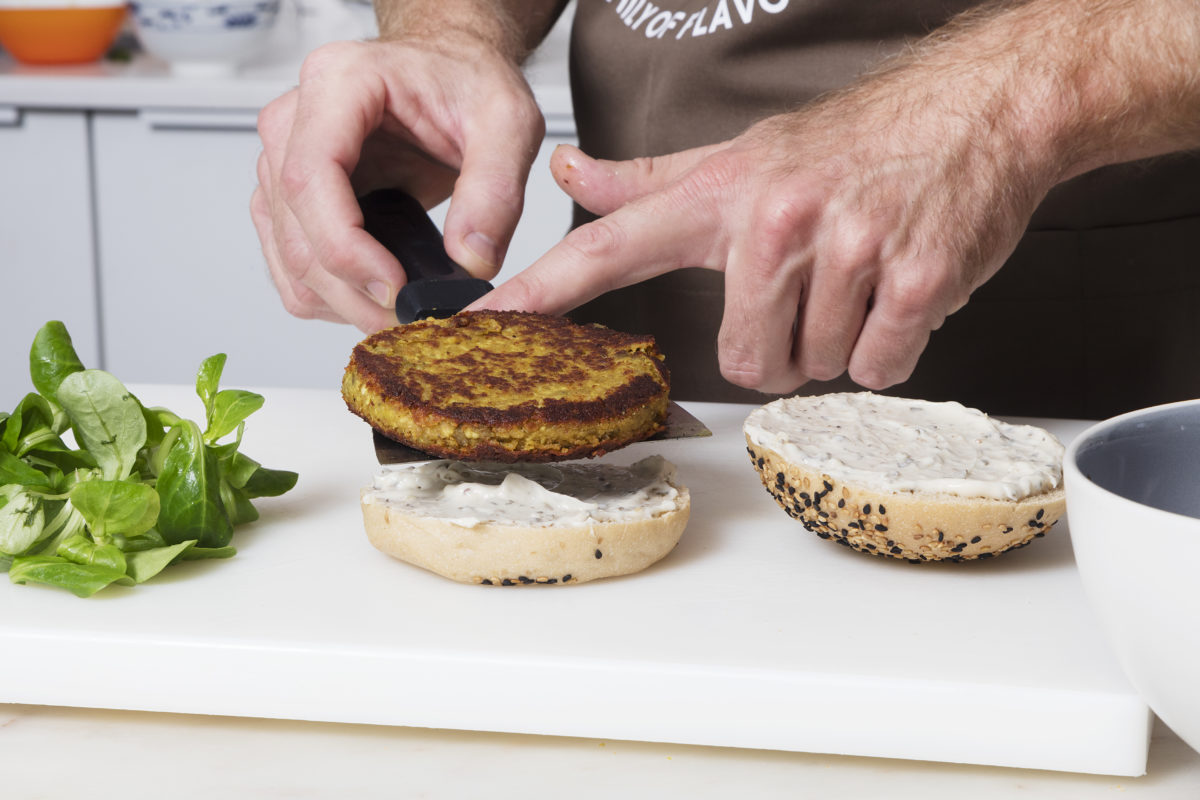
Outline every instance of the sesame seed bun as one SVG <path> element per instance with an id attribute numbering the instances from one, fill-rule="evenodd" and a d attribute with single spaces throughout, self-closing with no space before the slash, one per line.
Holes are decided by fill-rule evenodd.
<path id="1" fill-rule="evenodd" d="M 783 510 L 818 536 L 866 553 L 914 561 L 958 561 L 987 558 L 1028 545 L 1055 524 L 1065 511 L 1065 495 L 1062 487 L 1017 501 L 959 497 L 945 494 L 912 492 L 878 492 L 838 480 L 832 476 L 791 463 L 772 450 L 756 445 L 747 437 L 749 455 L 767 490 Z"/>
<path id="2" fill-rule="evenodd" d="M 890 415 L 905 407 L 954 406 L 962 412 L 965 425 L 970 419 L 986 420 L 986 414 L 954 404 L 925 403 L 868 394 L 829 395 L 827 398 L 789 398 L 762 408 L 795 420 L 795 415 L 804 415 L 805 424 L 789 435 L 803 436 L 805 442 L 817 442 L 826 432 L 836 440 L 852 443 L 843 455 L 849 463 L 833 457 L 820 464 L 799 463 L 805 451 L 794 447 L 773 445 L 771 438 L 752 431 L 751 420 L 765 418 L 758 411 L 747 420 L 746 441 L 750 459 L 768 492 L 788 515 L 821 538 L 831 540 L 859 552 L 922 563 L 924 561 L 964 561 L 988 558 L 1019 548 L 1044 535 L 1065 512 L 1066 500 L 1060 477 L 1050 489 L 1043 483 L 1032 483 L 1023 497 L 978 496 L 939 488 L 963 475 L 931 475 L 935 480 L 891 490 L 879 482 L 884 473 L 873 473 L 854 461 L 854 453 L 864 453 L 869 462 L 888 465 L 911 460 L 911 452 L 880 450 L 889 446 L 886 441 L 868 434 L 860 441 L 854 427 L 807 416 L 820 402 L 848 402 L 865 417 L 874 415 L 902 428 L 908 423 Z M 1010 431 L 1020 428 L 1058 443 L 1048 432 L 1030 426 L 1005 426 Z M 949 435 L 957 436 L 960 443 L 971 438 L 955 424 Z M 1019 446 L 1001 435 L 1005 453 Z M 813 452 L 823 450 L 825 445 L 813 445 Z M 881 453 L 888 457 L 870 461 Z M 778 451 L 785 448 L 791 459 Z"/>
<path id="3" fill-rule="evenodd" d="M 636 508 L 610 521 L 590 521 L 580 524 L 521 524 L 489 521 L 468 525 L 434 515 L 419 513 L 379 499 L 370 488 L 362 490 L 362 509 L 367 536 L 372 545 L 386 554 L 458 582 L 502 586 L 576 583 L 639 572 L 668 555 L 679 541 L 690 516 L 690 493 L 673 475 L 668 481 L 675 490 L 673 508 L 648 517 Z"/>

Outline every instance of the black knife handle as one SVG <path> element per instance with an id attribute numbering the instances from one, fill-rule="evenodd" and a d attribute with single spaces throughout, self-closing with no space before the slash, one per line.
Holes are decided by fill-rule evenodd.
<path id="1" fill-rule="evenodd" d="M 442 235 L 419 201 L 400 189 L 381 189 L 359 198 L 365 230 L 385 247 L 403 265 L 408 281 L 396 297 L 396 313 L 401 324 L 428 317 L 449 317 L 493 288 L 489 282 L 474 277 L 447 255 Z"/>

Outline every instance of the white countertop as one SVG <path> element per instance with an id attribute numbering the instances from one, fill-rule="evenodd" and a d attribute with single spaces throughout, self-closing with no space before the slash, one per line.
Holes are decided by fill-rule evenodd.
<path id="1" fill-rule="evenodd" d="M 471 788 L 504 798 L 544 790 L 598 798 L 632 786 L 650 796 L 726 797 L 731 786 L 763 796 L 879 797 L 1094 797 L 1106 790 L 1159 799 L 1200 797 L 1200 757 L 1159 724 L 1143 777 L 1080 774 L 1068 766 L 1073 753 L 1104 753 L 1139 731 L 1118 712 L 1130 694 L 1081 605 L 1065 530 L 1011 556 L 967 570 L 912 568 L 857 556 L 798 531 L 758 485 L 734 434 L 745 408 L 702 403 L 691 408 L 715 430 L 712 439 L 656 443 L 693 489 L 694 521 L 676 553 L 640 576 L 548 591 L 462 587 L 382 556 L 363 543 L 356 491 L 374 468 L 366 427 L 346 412 L 335 392 L 265 389 L 267 404 L 247 429 L 245 451 L 269 466 L 300 470 L 301 482 L 291 494 L 262 503 L 263 519 L 238 537 L 238 557 L 160 582 L 83 601 L 39 587 L 2 586 L 0 685 L 0 760 L 6 797 L 72 796 L 136 753 L 136 770 L 121 769 L 121 796 L 190 797 L 241 796 L 334 797 L 405 796 L 464 797 Z M 674 655 L 714 663 L 704 696 L 691 695 L 690 728 L 662 731 L 679 704 L 659 707 L 676 688 L 649 680 L 656 693 L 631 702 L 639 683 L 616 679 L 643 668 L 621 655 L 630 643 L 657 664 Z M 831 586 L 846 587 L 838 603 L 846 619 L 863 619 L 874 591 L 903 607 L 931 591 L 946 604 L 947 624 L 933 629 L 850 627 L 828 614 L 779 615 L 788 607 L 807 608 Z M 922 706 L 923 712 L 885 713 L 893 695 L 842 693 L 828 710 L 806 686 L 839 682 L 810 670 L 842 659 L 861 666 L 841 682 L 863 688 L 882 683 L 930 693 L 904 673 L 944 670 L 938 681 L 955 702 Z M 719 699 L 754 689 L 715 668 L 744 661 L 796 676 L 771 703 L 732 705 Z M 1017 606 L 977 637 L 955 615 L 964 589 L 987 606 L 1016 581 L 1032 615 Z M 133 387 L 142 401 L 194 415 L 190 387 Z M 592 672 L 571 691 L 557 693 L 555 669 L 597 661 L 608 673 Z M 1009 720 L 981 699 L 1026 697 L 1022 684 L 1043 700 Z M 1033 741 L 1040 750 L 1016 755 L 1064 772 L 931 762 L 1012 763 L 1014 746 Z M 957 685 L 971 670 L 981 679 L 982 659 L 997 663 L 986 683 Z M 420 669 L 420 653 L 437 655 L 453 675 Z M 371 664 L 390 663 L 390 682 L 373 682 Z M 777 743 L 744 745 L 752 732 L 775 735 Z M 819 737 L 797 747 L 788 736 L 805 730 Z M 574 613 L 591 624 L 573 627 L 555 616 Z M 342 660 L 322 672 L 329 645 Z M 420 609 L 391 616 L 380 626 L 381 609 Z M 524 672 L 545 677 L 535 686 L 521 685 Z M 983 716 L 1013 730 L 979 728 Z M 820 754 L 904 755 L 910 760 Z M 644 611 L 637 619 L 619 609 L 631 603 Z M 251 661 L 274 652 L 265 672 Z M 662 743 L 632 743 L 640 731 Z M 547 697 L 554 707 L 535 725 Z M 670 619 L 670 638 L 654 619 Z M 164 637 L 161 616 L 175 619 Z M 777 566 L 793 580 L 772 579 Z M 1079 425 L 1057 423 L 1065 436 Z"/>
<path id="2" fill-rule="evenodd" d="M 1153 737 L 1147 775 L 1131 778 L 923 762 L 605 740 L 189 715 L 10 705 L 0 707 L 0 766 L 6 798 L 97 798 L 199 800 L 218 798 L 267 798 L 342 799 L 399 798 L 522 800 L 532 795 L 562 796 L 578 800 L 625 798 L 727 800 L 731 795 L 767 800 L 771 798 L 969 800 L 1098 800 L 1194 800 L 1200 796 L 1200 756 L 1160 723 Z"/>

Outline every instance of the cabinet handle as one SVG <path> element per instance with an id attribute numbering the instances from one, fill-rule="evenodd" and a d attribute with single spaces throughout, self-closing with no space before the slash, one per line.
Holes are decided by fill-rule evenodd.
<path id="1" fill-rule="evenodd" d="M 20 126 L 22 116 L 21 109 L 15 106 L 5 105 L 0 105 L 0 126 L 11 127 L 16 127 Z"/>
<path id="2" fill-rule="evenodd" d="M 569 113 L 555 113 L 551 112 L 544 115 L 546 126 L 546 136 L 552 136 L 574 138 L 577 134 L 575 122 L 573 114 Z"/>
<path id="3" fill-rule="evenodd" d="M 152 130 L 216 130 L 257 132 L 257 111 L 229 110 L 199 111 L 164 109 L 143 109 L 139 115 L 143 123 Z"/>

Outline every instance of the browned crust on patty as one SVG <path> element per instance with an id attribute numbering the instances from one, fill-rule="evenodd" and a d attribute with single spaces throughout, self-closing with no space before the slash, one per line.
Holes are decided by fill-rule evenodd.
<path id="1" fill-rule="evenodd" d="M 652 337 L 623 333 L 596 325 L 579 325 L 560 317 L 522 312 L 480 311 L 461 313 L 447 319 L 426 319 L 375 333 L 355 347 L 343 380 L 343 394 L 349 408 L 385 435 L 417 449 L 446 458 L 503 461 L 549 461 L 598 455 L 661 431 L 665 421 L 669 376 Z"/>

